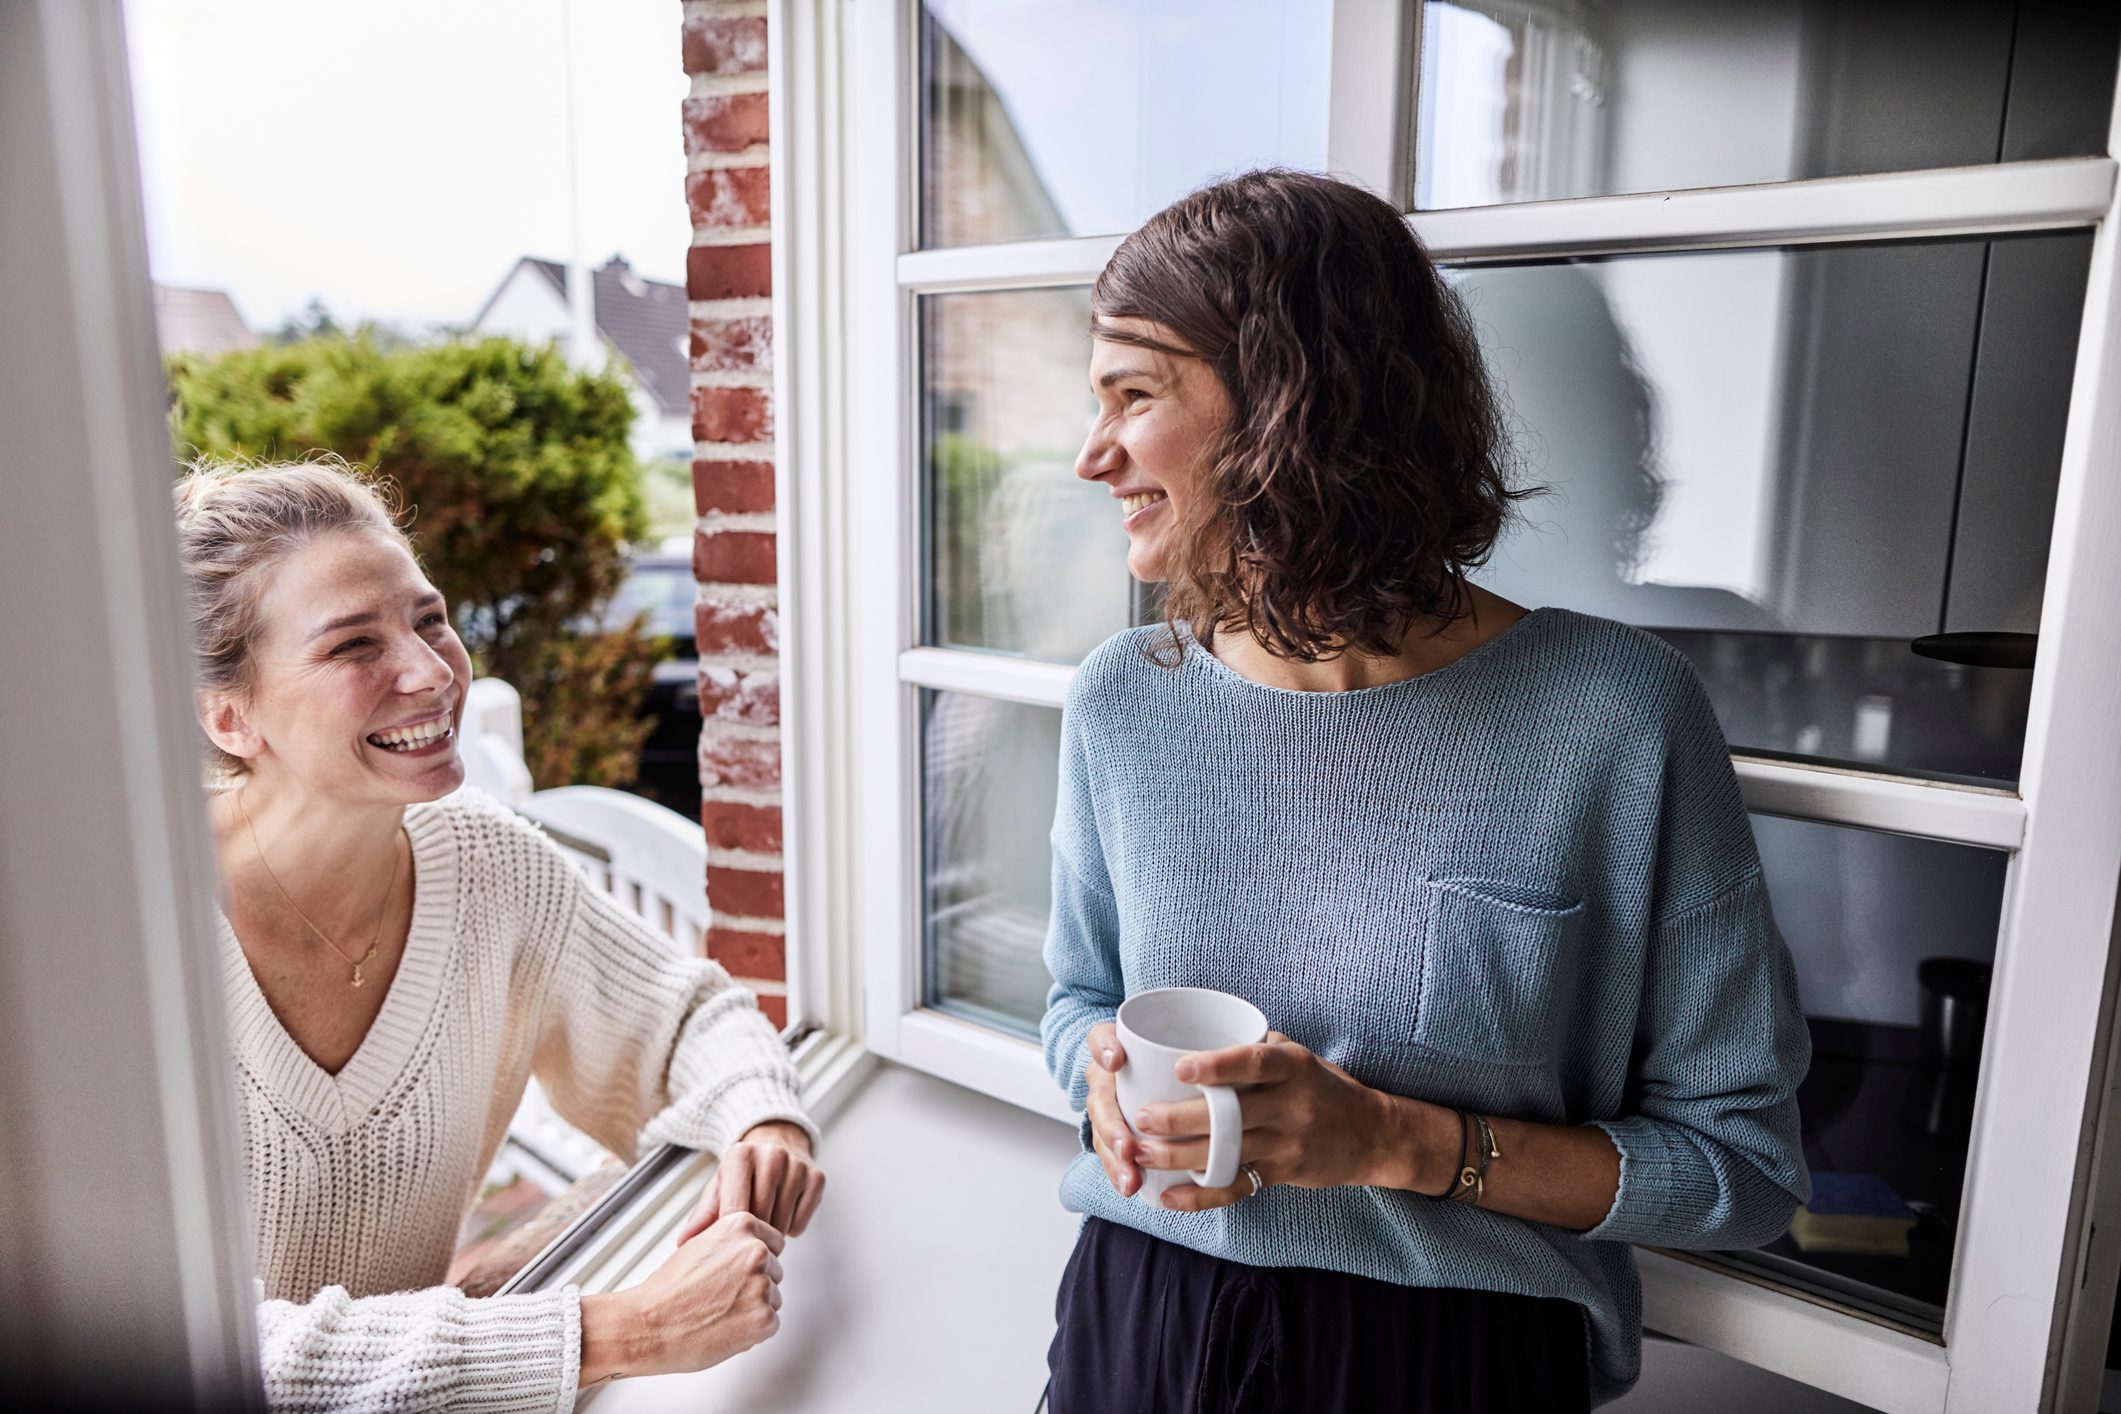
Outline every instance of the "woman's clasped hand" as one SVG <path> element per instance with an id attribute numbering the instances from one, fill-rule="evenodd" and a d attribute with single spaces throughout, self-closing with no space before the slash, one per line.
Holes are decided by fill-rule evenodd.
<path id="1" fill-rule="evenodd" d="M 1325 1188 L 1346 1185 L 1414 1186 L 1421 1144 L 1409 1102 L 1363 1085 L 1342 1069 L 1276 1031 L 1265 1042 L 1192 1055 L 1179 1062 L 1176 1077 L 1190 1084 L 1238 1086 L 1243 1125 L 1240 1160 L 1259 1175 L 1261 1187 Z M 1106 1022 L 1089 1032 L 1088 1107 L 1095 1149 L 1116 1191 L 1130 1196 L 1141 1187 L 1141 1170 L 1198 1171 L 1208 1166 L 1209 1119 L 1206 1099 L 1151 1104 L 1134 1115 L 1122 1115 L 1115 1082 L 1126 1057 L 1115 1026 Z M 1252 1180 L 1241 1170 L 1235 1184 L 1215 1190 L 1184 1182 L 1164 1192 L 1162 1205 L 1178 1211 L 1203 1211 L 1227 1206 L 1254 1195 Z"/>

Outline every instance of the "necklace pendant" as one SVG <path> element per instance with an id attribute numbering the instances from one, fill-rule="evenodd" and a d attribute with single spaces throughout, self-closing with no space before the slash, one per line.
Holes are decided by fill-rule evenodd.
<path id="1" fill-rule="evenodd" d="M 352 964 L 353 973 L 351 983 L 352 987 L 358 989 L 364 985 L 364 980 L 361 961 Z"/>

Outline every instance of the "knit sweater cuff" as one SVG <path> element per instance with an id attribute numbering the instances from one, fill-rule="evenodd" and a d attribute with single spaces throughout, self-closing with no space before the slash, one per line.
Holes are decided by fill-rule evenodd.
<path id="1" fill-rule="evenodd" d="M 722 1075 L 702 1103 L 674 1106 L 652 1119 L 642 1136 L 649 1143 L 667 1142 L 719 1155 L 757 1124 L 776 1120 L 798 1126 L 809 1138 L 814 1155 L 820 1146 L 820 1130 L 804 1112 L 792 1069 L 782 1062 Z"/>
<path id="2" fill-rule="evenodd" d="M 1583 1234 L 1585 1239 L 1648 1244 L 1671 1243 L 1677 1212 L 1702 1209 L 1713 1203 L 1718 1187 L 1701 1152 L 1675 1133 L 1674 1127 L 1640 1115 L 1618 1120 L 1592 1123 L 1610 1137 L 1620 1157 L 1619 1184 L 1611 1210 L 1601 1223 Z"/>
<path id="3" fill-rule="evenodd" d="M 269 1403 L 273 1408 L 403 1410 L 430 1408 L 472 1398 L 485 1410 L 565 1413 L 573 1408 L 579 1378 L 581 1329 L 577 1289 L 473 1299 L 453 1288 L 442 1287 L 355 1300 L 342 1288 L 332 1286 L 301 1305 L 270 1300 L 259 1307 L 260 1358 Z"/>

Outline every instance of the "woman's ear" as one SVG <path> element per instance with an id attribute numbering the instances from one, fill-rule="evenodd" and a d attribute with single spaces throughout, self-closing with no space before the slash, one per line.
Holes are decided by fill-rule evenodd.
<path id="1" fill-rule="evenodd" d="M 197 694 L 195 708 L 199 721 L 209 740 L 224 753 L 245 760 L 253 760 L 264 753 L 264 741 L 251 725 L 245 704 L 233 693 L 201 691 Z"/>

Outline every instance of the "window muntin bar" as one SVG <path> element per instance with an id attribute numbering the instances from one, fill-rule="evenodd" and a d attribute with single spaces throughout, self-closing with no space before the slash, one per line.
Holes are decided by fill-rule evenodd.
<path id="1" fill-rule="evenodd" d="M 2105 209 L 2114 191 L 2116 163 L 2106 156 L 1763 185 L 1556 201 L 1413 214 L 1408 220 L 1436 259 L 1461 263 L 1553 257 L 1938 237 L 2090 227 Z M 1009 288 L 1091 282 L 1122 237 L 1098 237 L 903 253 L 895 260 L 899 284 L 915 292 Z"/>

